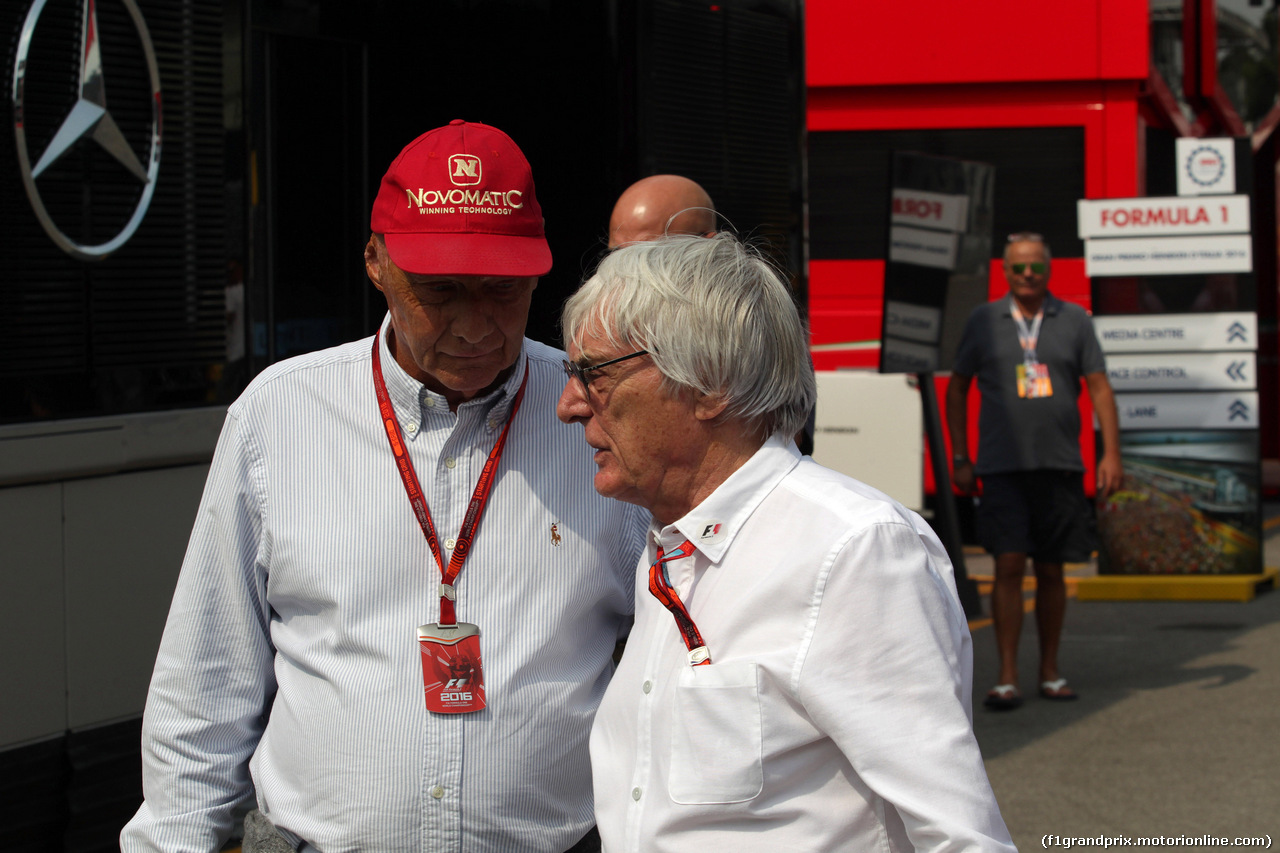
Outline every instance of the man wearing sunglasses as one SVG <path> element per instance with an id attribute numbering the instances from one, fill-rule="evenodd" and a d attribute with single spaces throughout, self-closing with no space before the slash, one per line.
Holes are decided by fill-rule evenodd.
<path id="1" fill-rule="evenodd" d="M 983 703 L 992 710 L 1012 710 L 1023 702 L 1018 685 L 1017 654 L 1023 615 L 1022 584 L 1029 556 L 1036 576 L 1036 623 L 1040 639 L 1039 696 L 1059 702 L 1078 698 L 1058 669 L 1058 651 L 1066 604 L 1063 563 L 1086 561 L 1095 547 L 1093 515 L 1084 495 L 1078 400 L 1083 379 L 1101 428 L 1104 453 L 1097 464 L 1097 493 L 1103 498 L 1119 487 L 1122 478 L 1117 410 L 1092 322 L 1082 307 L 1059 300 L 1048 291 L 1051 258 L 1048 246 L 1038 233 L 1011 234 L 1005 247 L 1003 267 L 1010 294 L 974 310 L 963 331 L 946 396 L 947 419 L 952 441 L 955 485 L 963 492 L 972 492 L 979 476 L 983 485 L 977 520 L 980 542 L 995 558 L 992 612 L 1000 666 L 999 681 Z M 969 459 L 967 432 L 968 393 L 975 375 L 981 397 L 977 462 Z"/>

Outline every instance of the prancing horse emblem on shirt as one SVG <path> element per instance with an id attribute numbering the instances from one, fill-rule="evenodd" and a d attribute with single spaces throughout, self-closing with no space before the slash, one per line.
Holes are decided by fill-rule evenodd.
<path id="1" fill-rule="evenodd" d="M 149 151 L 145 165 L 107 107 L 105 83 L 96 0 L 80 0 L 82 21 L 79 56 L 78 97 L 33 167 L 28 151 L 25 117 L 27 76 L 34 73 L 53 78 L 65 73 L 61 68 L 28 68 L 32 40 L 47 0 L 35 0 L 28 12 L 15 53 L 13 99 L 16 146 L 20 172 L 30 202 L 44 230 L 64 252 L 82 261 L 103 260 L 126 243 L 134 234 L 146 214 L 157 182 L 161 144 L 161 98 L 159 73 L 154 49 L 144 20 L 134 0 L 110 0 L 123 5 L 132 18 L 149 73 L 151 125 Z M 36 180 L 87 136 L 93 140 L 141 183 L 141 189 L 130 219 L 112 239 L 98 244 L 83 244 L 67 236 L 53 220 L 42 199 Z M 79 179 L 91 199 L 92 189 L 87 174 Z"/>
<path id="2" fill-rule="evenodd" d="M 556 522 L 551 524 L 551 537 L 553 546 L 561 546 L 562 538 L 558 532 L 558 522 Z"/>

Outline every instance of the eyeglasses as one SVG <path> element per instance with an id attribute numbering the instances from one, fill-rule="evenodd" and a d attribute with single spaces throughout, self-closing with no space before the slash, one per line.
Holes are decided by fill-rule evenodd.
<path id="1" fill-rule="evenodd" d="M 1021 275 L 1029 268 L 1032 273 L 1038 275 L 1043 275 L 1047 269 L 1047 265 L 1042 262 L 1033 262 L 1029 263 L 1011 263 L 1010 268 L 1014 274 Z"/>
<path id="2" fill-rule="evenodd" d="M 566 375 L 576 378 L 581 384 L 585 393 L 589 391 L 589 384 L 591 380 L 590 374 L 602 368 L 641 356 L 649 354 L 649 350 L 641 350 L 636 352 L 592 365 L 579 365 L 562 359 L 562 364 Z"/>

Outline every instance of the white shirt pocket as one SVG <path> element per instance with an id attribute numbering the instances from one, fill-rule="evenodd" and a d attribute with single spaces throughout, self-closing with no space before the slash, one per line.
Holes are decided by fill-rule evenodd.
<path id="1" fill-rule="evenodd" d="M 732 663 L 682 667 L 676 691 L 671 728 L 671 749 L 668 784 L 671 800 L 681 804 L 710 804 L 744 802 L 761 793 L 763 782 L 762 755 L 762 730 L 757 665 L 751 662 Z"/>

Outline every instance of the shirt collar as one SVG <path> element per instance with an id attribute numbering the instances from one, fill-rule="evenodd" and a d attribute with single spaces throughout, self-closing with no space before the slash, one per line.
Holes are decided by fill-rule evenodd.
<path id="1" fill-rule="evenodd" d="M 449 411 L 444 397 L 428 389 L 404 370 L 390 352 L 387 340 L 390 327 L 390 313 L 382 323 L 379 344 L 384 382 L 400 423 L 418 420 L 421 415 L 421 395 L 426 394 L 436 399 L 440 411 Z M 527 362 L 526 350 L 522 343 L 521 351 L 511 375 L 501 386 L 483 397 L 463 403 L 461 407 L 479 407 L 482 413 L 486 413 L 491 421 L 503 423 L 508 415 L 523 378 Z"/>
<path id="2" fill-rule="evenodd" d="M 681 539 L 687 539 L 713 563 L 719 563 L 738 533 L 765 498 L 800 461 L 801 455 L 791 439 L 776 435 L 767 440 L 756 453 L 689 513 L 672 524 L 656 532 L 660 535 L 676 529 Z"/>
<path id="3" fill-rule="evenodd" d="M 1064 303 L 1050 292 L 1046 291 L 1045 298 L 1041 308 L 1046 316 L 1056 315 Z M 1012 319 L 1012 316 L 1007 309 L 1003 313 L 1005 317 Z M 1013 300 L 1012 293 L 1006 295 L 1007 300 Z"/>

